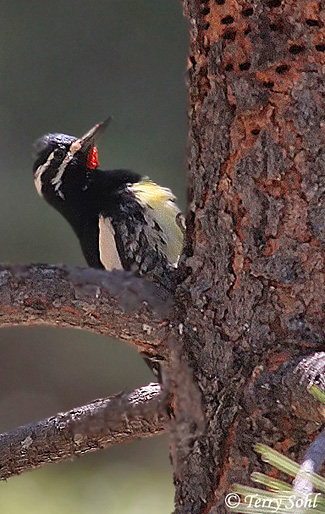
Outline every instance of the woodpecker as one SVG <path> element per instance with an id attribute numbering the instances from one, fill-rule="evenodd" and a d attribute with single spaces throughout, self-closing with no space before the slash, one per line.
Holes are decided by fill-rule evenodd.
<path id="1" fill-rule="evenodd" d="M 63 215 L 70 224 L 79 239 L 84 256 L 90 267 L 109 270 L 122 269 L 143 275 L 169 288 L 173 287 L 173 276 L 183 244 L 184 220 L 180 210 L 175 202 L 175 197 L 171 191 L 132 171 L 123 169 L 111 170 L 101 170 L 99 166 L 96 142 L 105 130 L 111 118 L 95 126 L 80 138 L 60 133 L 46 134 L 35 142 L 34 184 L 38 193 L 52 206 Z M 144 355 L 145 360 L 153 372 L 161 379 L 159 357 L 154 360 Z"/>
<path id="2" fill-rule="evenodd" d="M 184 220 L 180 210 L 175 202 L 175 197 L 171 191 L 132 171 L 123 169 L 111 170 L 102 170 L 99 166 L 96 142 L 105 130 L 111 118 L 97 124 L 81 138 L 59 133 L 47 134 L 36 141 L 34 145 L 36 160 L 33 167 L 35 187 L 38 193 L 52 206 L 63 215 L 70 224 L 79 239 L 84 256 L 89 266 L 108 270 L 121 269 L 131 271 L 139 275 L 145 275 L 164 284 L 169 284 L 171 272 L 176 269 L 183 242 Z"/>

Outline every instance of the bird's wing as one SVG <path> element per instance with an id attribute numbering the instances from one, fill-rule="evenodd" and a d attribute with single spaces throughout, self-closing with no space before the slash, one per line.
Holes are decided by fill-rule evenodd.
<path id="1" fill-rule="evenodd" d="M 144 180 L 128 186 L 139 202 L 144 208 L 144 215 L 149 229 L 154 229 L 147 236 L 149 244 L 157 245 L 160 250 L 166 253 L 168 261 L 173 265 L 177 265 L 178 259 L 182 249 L 183 241 L 183 220 L 181 212 L 175 202 L 175 197 L 170 189 L 162 187 L 149 180 Z"/>
<path id="2" fill-rule="evenodd" d="M 106 269 L 112 269 L 112 266 L 144 274 L 153 274 L 161 276 L 166 269 L 176 266 L 182 249 L 183 233 L 181 226 L 181 213 L 174 201 L 175 197 L 170 190 L 162 187 L 148 180 L 144 180 L 127 186 L 129 194 L 121 193 L 118 204 L 119 212 L 115 215 L 102 213 L 99 221 L 100 225 L 100 258 L 103 265 Z"/>

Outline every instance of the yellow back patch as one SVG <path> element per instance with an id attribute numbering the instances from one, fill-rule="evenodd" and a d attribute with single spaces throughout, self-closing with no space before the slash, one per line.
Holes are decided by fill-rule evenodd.
<path id="1" fill-rule="evenodd" d="M 180 223 L 181 211 L 175 203 L 175 197 L 170 189 L 162 187 L 155 183 L 149 180 L 144 180 L 130 185 L 129 188 L 133 193 L 139 202 L 145 209 L 145 214 L 149 227 L 156 223 L 161 229 L 161 235 L 165 242 L 164 246 L 157 238 L 153 243 L 161 247 L 161 251 L 165 253 L 170 263 L 176 265 L 182 249 L 183 241 L 183 232 L 180 227 Z"/>

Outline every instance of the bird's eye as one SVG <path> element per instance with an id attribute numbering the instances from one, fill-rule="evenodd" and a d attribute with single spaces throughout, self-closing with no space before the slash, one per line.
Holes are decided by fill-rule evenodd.
<path id="1" fill-rule="evenodd" d="M 60 161 L 63 160 L 66 154 L 66 151 L 62 148 L 58 148 L 54 150 L 54 158 L 56 161 Z"/>

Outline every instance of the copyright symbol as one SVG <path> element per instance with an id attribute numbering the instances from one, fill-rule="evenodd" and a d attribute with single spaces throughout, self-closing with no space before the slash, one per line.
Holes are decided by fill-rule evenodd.
<path id="1" fill-rule="evenodd" d="M 225 500 L 225 504 L 228 508 L 232 509 L 237 508 L 240 504 L 240 498 L 238 494 L 234 493 L 230 493 L 226 495 Z"/>

